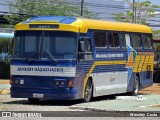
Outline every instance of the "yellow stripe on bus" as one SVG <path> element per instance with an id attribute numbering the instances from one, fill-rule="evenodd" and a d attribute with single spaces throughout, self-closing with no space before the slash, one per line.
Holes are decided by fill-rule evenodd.
<path id="1" fill-rule="evenodd" d="M 153 71 L 153 67 L 154 63 L 153 65 L 154 61 L 154 56 L 152 55 L 138 55 L 136 58 L 135 62 L 133 66 L 133 72 L 138 72 L 147 71 L 148 69 L 148 66 L 150 66 L 150 69 L 148 70 L 152 71 Z"/>

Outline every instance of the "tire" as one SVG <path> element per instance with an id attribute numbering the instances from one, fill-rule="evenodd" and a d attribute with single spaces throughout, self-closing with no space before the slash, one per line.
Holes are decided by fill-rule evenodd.
<path id="1" fill-rule="evenodd" d="M 139 87 L 139 82 L 140 84 L 139 80 L 140 81 L 138 76 L 136 76 L 136 79 L 133 86 L 133 90 L 132 94 L 133 96 L 137 96 L 138 95 Z"/>
<path id="2" fill-rule="evenodd" d="M 83 102 L 90 102 L 92 97 L 92 89 L 93 89 L 92 85 L 91 80 L 87 80 L 87 81 L 84 94 Z"/>
<path id="3" fill-rule="evenodd" d="M 32 98 L 28 98 L 28 101 L 31 103 L 35 104 L 39 102 L 39 99 Z"/>

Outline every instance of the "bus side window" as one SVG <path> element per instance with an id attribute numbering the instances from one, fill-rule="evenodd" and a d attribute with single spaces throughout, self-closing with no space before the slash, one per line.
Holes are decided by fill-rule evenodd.
<path id="1" fill-rule="evenodd" d="M 79 42 L 78 49 L 78 57 L 79 61 L 91 61 L 93 57 L 92 54 L 91 42 L 90 39 L 86 38 L 81 38 Z"/>
<path id="2" fill-rule="evenodd" d="M 108 44 L 109 48 L 112 47 L 114 47 L 113 38 L 112 33 L 108 33 L 107 37 L 108 39 Z"/>
<path id="3" fill-rule="evenodd" d="M 95 31 L 94 33 L 94 37 L 95 47 L 100 48 L 105 48 L 107 46 L 106 41 L 106 36 L 105 32 L 100 31 L 102 32 L 99 31 Z"/>
<path id="4" fill-rule="evenodd" d="M 141 35 L 139 34 L 131 34 L 131 44 L 134 49 L 141 49 L 142 47 L 142 42 Z"/>
<path id="5" fill-rule="evenodd" d="M 143 35 L 143 41 L 144 49 L 151 49 L 152 48 L 151 41 L 151 37 L 148 35 Z"/>
<path id="6" fill-rule="evenodd" d="M 113 33 L 114 43 L 114 47 L 119 48 L 120 47 L 119 38 L 119 34 L 117 33 Z"/>
<path id="7" fill-rule="evenodd" d="M 117 33 L 108 33 L 108 36 L 107 34 L 109 48 L 119 48 L 120 47 L 119 38 L 119 34 Z"/>

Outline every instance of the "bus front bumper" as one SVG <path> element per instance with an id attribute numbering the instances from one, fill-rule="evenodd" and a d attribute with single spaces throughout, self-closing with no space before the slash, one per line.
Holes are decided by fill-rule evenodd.
<path id="1" fill-rule="evenodd" d="M 69 89 L 71 88 L 66 88 L 66 89 L 62 91 L 58 90 L 50 89 L 44 89 L 40 88 L 42 89 L 28 88 L 29 89 L 23 88 L 11 87 L 11 93 L 10 93 L 12 98 L 30 98 L 45 99 L 60 100 L 73 100 L 77 99 L 77 90 L 73 88 Z"/>

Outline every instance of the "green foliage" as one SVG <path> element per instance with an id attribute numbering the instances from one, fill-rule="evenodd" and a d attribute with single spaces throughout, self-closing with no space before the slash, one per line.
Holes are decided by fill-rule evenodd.
<path id="1" fill-rule="evenodd" d="M 71 16 L 80 17 L 80 5 L 77 5 L 75 6 L 70 3 L 66 2 L 63 1 L 65 0 L 17 0 L 17 2 L 11 3 L 10 4 L 10 12 L 14 14 L 4 17 L 10 22 L 10 24 L 14 25 L 29 18 L 33 16 L 48 16 L 52 15 L 63 16 Z M 92 13 L 85 8 L 84 11 L 84 17 L 91 18 L 95 17 L 96 15 Z M 17 12 L 18 14 L 15 13 Z"/>
<path id="2" fill-rule="evenodd" d="M 147 22 L 147 19 L 155 16 L 155 10 L 153 9 L 158 8 L 160 8 L 160 6 L 153 4 L 152 6 L 152 3 L 148 0 L 146 0 L 142 2 L 137 2 L 133 3 L 129 1 L 131 0 L 123 0 L 130 6 L 131 10 L 133 8 L 135 9 L 131 11 L 126 11 L 126 13 L 124 14 L 114 14 L 114 16 L 115 20 L 121 22 L 125 22 L 134 23 L 143 24 L 147 25 L 146 20 Z"/>
<path id="3" fill-rule="evenodd" d="M 13 26 L 6 24 L 0 24 L 0 28 L 13 28 Z"/>
<path id="4" fill-rule="evenodd" d="M 153 38 L 158 39 L 160 39 L 160 30 L 155 30 L 157 31 L 153 31 Z"/>
<path id="5" fill-rule="evenodd" d="M 12 39 L 6 38 L 0 38 L 0 54 L 5 53 L 9 53 L 6 55 L 11 55 L 12 53 L 12 46 L 11 48 L 12 44 Z M 2 61 L 6 63 L 10 61 L 7 60 L 9 60 L 9 56 L 6 56 L 3 58 L 0 57 L 0 61 Z"/>

